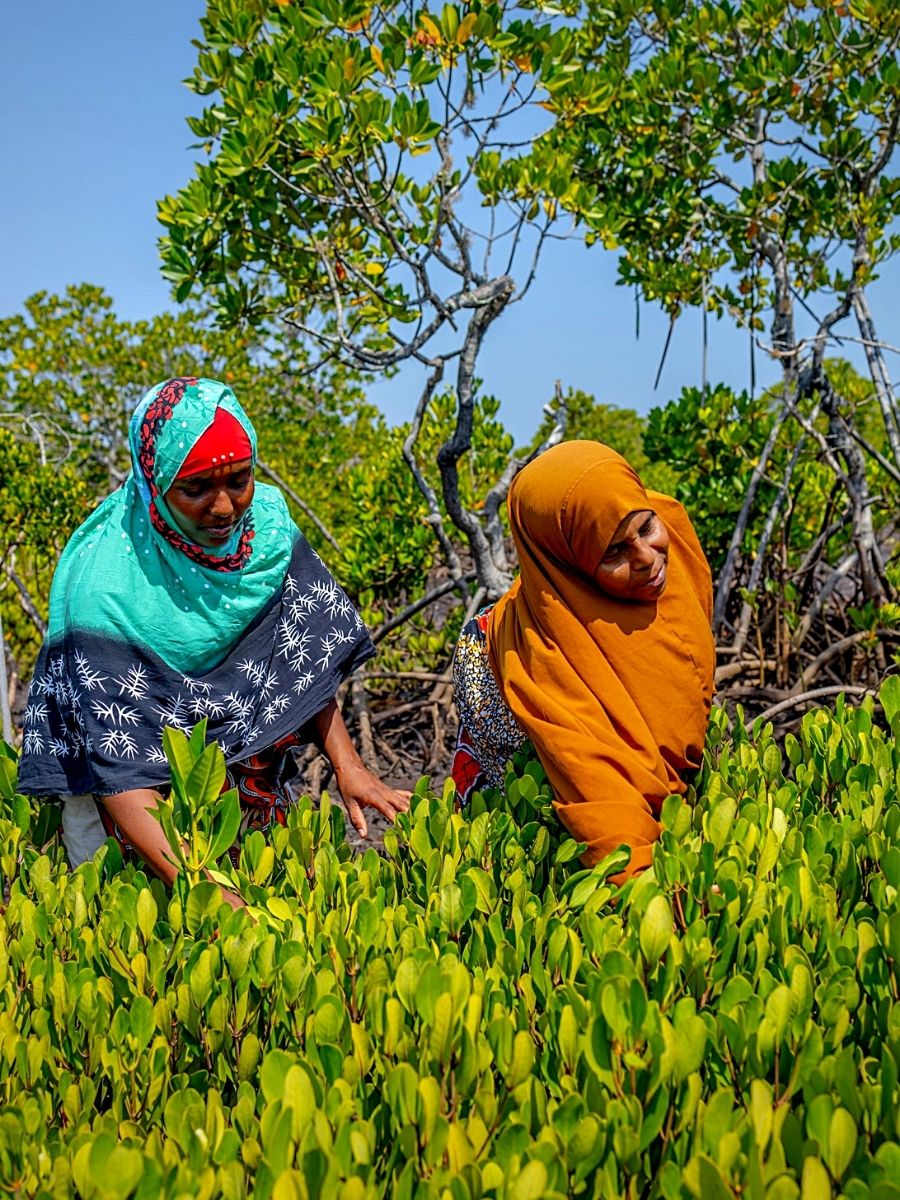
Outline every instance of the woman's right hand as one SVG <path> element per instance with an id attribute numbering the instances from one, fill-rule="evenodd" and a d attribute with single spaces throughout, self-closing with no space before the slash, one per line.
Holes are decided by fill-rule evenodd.
<path id="1" fill-rule="evenodd" d="M 364 806 L 374 808 L 390 821 L 394 821 L 398 813 L 408 811 L 411 792 L 390 788 L 360 763 L 349 768 L 336 772 L 336 781 L 350 821 L 361 837 L 367 837 L 368 829 L 363 810 Z"/>

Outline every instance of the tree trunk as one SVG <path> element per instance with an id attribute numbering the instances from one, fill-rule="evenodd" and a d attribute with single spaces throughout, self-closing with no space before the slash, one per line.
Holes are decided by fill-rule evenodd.
<path id="1" fill-rule="evenodd" d="M 0 614 L 0 732 L 7 743 L 12 744 L 12 721 L 6 660 L 6 646 L 2 622 L 2 614 Z"/>

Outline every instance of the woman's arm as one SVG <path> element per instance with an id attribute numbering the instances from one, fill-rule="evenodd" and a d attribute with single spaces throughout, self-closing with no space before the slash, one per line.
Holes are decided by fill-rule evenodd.
<path id="1" fill-rule="evenodd" d="M 392 790 L 364 766 L 350 737 L 336 702 L 332 701 L 311 719 L 315 742 L 330 761 L 334 769 L 337 785 L 352 824 L 361 836 L 367 836 L 367 825 L 361 808 L 368 806 L 376 809 L 393 822 L 398 812 L 406 811 L 409 806 L 409 792 Z"/>
<path id="2" fill-rule="evenodd" d="M 100 798 L 102 802 L 124 837 L 158 876 L 169 886 L 173 883 L 178 873 L 178 867 L 172 856 L 172 851 L 164 832 L 154 813 L 160 796 L 154 789 L 140 788 Z M 224 900 L 233 908 L 243 907 L 243 902 L 236 894 L 220 888 Z"/>
<path id="3" fill-rule="evenodd" d="M 367 835 L 367 826 L 362 807 L 374 807 L 390 820 L 409 807 L 408 793 L 391 789 L 365 768 L 352 742 L 336 703 L 333 699 L 327 706 L 312 718 L 311 723 L 316 743 L 329 759 L 335 771 L 336 781 L 352 824 L 362 837 Z M 153 814 L 160 796 L 154 789 L 138 788 L 102 798 L 102 802 L 125 838 L 164 882 L 171 885 L 179 872 L 163 829 Z M 237 895 L 221 888 L 225 901 L 235 908 L 243 903 Z"/>

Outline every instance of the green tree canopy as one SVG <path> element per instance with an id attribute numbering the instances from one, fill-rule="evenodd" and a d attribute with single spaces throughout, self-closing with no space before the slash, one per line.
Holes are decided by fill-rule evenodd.
<path id="1" fill-rule="evenodd" d="M 207 7 L 192 88 L 211 99 L 202 115 L 190 121 L 203 155 L 192 182 L 160 204 L 164 269 L 182 299 L 198 284 L 205 288 L 228 323 L 281 320 L 317 350 L 321 361 L 341 360 L 364 372 L 387 372 L 408 361 L 420 364 L 424 381 L 405 458 L 427 502 L 432 523 L 450 570 L 459 578 L 464 569 L 445 529 L 442 509 L 465 536 L 482 584 L 490 594 L 500 592 L 512 577 L 497 514 L 517 461 L 494 480 L 478 509 L 464 503 L 458 465 L 471 443 L 478 352 L 492 322 L 528 292 L 543 244 L 558 226 L 557 201 L 538 202 L 534 193 L 583 191 L 549 149 L 542 161 L 537 149 L 514 187 L 503 180 L 504 164 L 551 119 L 542 107 L 549 80 L 565 72 L 573 35 L 556 11 L 537 4 L 466 3 L 433 10 L 396 1 L 374 5 L 358 0 L 316 0 L 301 4 L 238 0 L 212 0 Z M 444 386 L 446 368 L 454 368 L 455 423 L 438 451 L 441 499 L 427 480 L 416 447 L 427 407 Z"/>
<path id="2" fill-rule="evenodd" d="M 900 418 L 868 296 L 868 285 L 900 245 L 896 224 L 900 202 L 895 150 L 900 119 L 900 10 L 888 0 L 847 5 L 824 0 L 798 5 L 787 0 L 699 3 L 694 0 L 643 0 L 611 7 L 589 2 L 569 9 L 576 18 L 577 68 L 560 80 L 549 101 L 558 119 L 543 139 L 575 159 L 575 174 L 590 191 L 590 201 L 578 212 L 592 238 L 621 249 L 621 279 L 662 303 L 674 320 L 686 305 L 736 320 L 781 367 L 784 382 L 779 413 L 761 450 L 719 579 L 715 620 L 721 633 L 735 605 L 743 535 L 754 500 L 780 439 L 812 435 L 819 413 L 828 418 L 821 449 L 846 495 L 863 593 L 877 605 L 890 594 L 870 478 L 873 457 L 858 440 L 850 405 L 826 366 L 825 352 L 845 336 L 863 345 L 883 422 L 885 451 L 900 472 Z M 590 79 L 605 92 L 603 108 L 592 112 L 578 107 Z M 786 512 L 795 460 L 788 455 L 776 504 Z M 777 522 L 766 524 L 755 557 L 763 557 Z M 856 334 L 838 331 L 850 315 L 856 319 Z"/>

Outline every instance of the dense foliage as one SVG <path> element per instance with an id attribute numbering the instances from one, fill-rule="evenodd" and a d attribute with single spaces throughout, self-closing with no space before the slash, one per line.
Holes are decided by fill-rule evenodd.
<path id="1" fill-rule="evenodd" d="M 451 796 L 420 792 L 386 841 L 387 856 L 350 854 L 339 811 L 303 800 L 268 843 L 256 832 L 243 841 L 238 867 L 222 866 L 252 907 L 237 913 L 218 905 L 215 884 L 179 881 L 174 897 L 131 867 L 112 875 L 109 856 L 69 872 L 56 849 L 40 846 L 29 804 L 15 793 L 15 756 L 0 757 L 0 861 L 8 892 L 0 923 L 0 1089 L 0 1182 L 5 1190 L 35 1197 L 437 1197 L 519 1200 L 573 1196 L 871 1198 L 900 1196 L 900 977 L 900 812 L 895 799 L 900 760 L 900 687 L 894 678 L 880 692 L 889 732 L 876 721 L 874 703 L 810 712 L 782 754 L 768 727 L 733 728 L 715 711 L 700 787 L 665 804 L 664 833 L 651 870 L 619 891 L 606 880 L 617 861 L 578 871 L 575 844 L 559 835 L 541 768 L 525 760 L 511 767 L 504 796 L 489 794 L 461 815 Z M 172 810 L 186 832 L 215 784 L 217 751 L 177 735 L 168 743 L 176 784 Z M 194 821 L 198 862 L 215 849 L 215 829 Z"/>
<path id="2" fill-rule="evenodd" d="M 543 246 L 563 217 L 555 196 L 564 191 L 588 196 L 551 150 L 533 149 L 525 188 L 497 181 L 503 167 L 548 124 L 546 81 L 566 73 L 573 35 L 555 8 L 479 1 L 432 10 L 402 1 L 323 0 L 301 5 L 254 0 L 211 0 L 202 19 L 196 68 L 188 84 L 206 102 L 202 114 L 189 121 L 200 151 L 195 175 L 177 194 L 160 200 L 163 269 L 181 300 L 203 288 L 224 323 L 241 328 L 284 322 L 323 363 L 339 360 L 362 372 L 388 372 L 403 364 L 419 367 L 418 404 L 403 456 L 423 495 L 446 567 L 459 582 L 467 572 L 454 541 L 459 537 L 473 560 L 478 584 L 494 599 L 510 584 L 514 568 L 497 515 L 517 461 L 504 462 L 477 505 L 465 496 L 463 459 L 473 442 L 477 355 L 493 324 L 530 292 Z M 446 386 L 453 392 L 453 420 L 436 454 L 427 455 L 418 438 L 426 412 Z M 437 460 L 439 487 L 427 479 L 422 463 Z M 561 412 L 549 437 L 559 438 L 565 417 Z"/>
<path id="3" fill-rule="evenodd" d="M 593 238 L 620 249 L 620 279 L 667 309 L 673 326 L 686 306 L 703 311 L 703 395 L 693 407 L 713 408 L 737 423 L 753 445 L 731 530 L 725 528 L 729 505 L 722 506 L 714 629 L 734 668 L 762 678 L 773 641 L 780 679 L 801 692 L 808 663 L 797 661 L 802 638 L 790 630 L 791 651 L 783 657 L 776 643 L 786 614 L 764 594 L 795 588 L 785 608 L 803 634 L 815 629 L 815 655 L 828 652 L 855 631 L 840 612 L 823 615 L 822 593 L 849 578 L 850 603 L 878 610 L 895 594 L 887 565 L 896 550 L 892 529 L 893 497 L 878 516 L 885 470 L 895 488 L 900 479 L 900 421 L 883 338 L 871 302 L 871 285 L 899 248 L 896 226 L 900 197 L 896 150 L 900 116 L 900 13 L 890 0 L 851 5 L 833 2 L 650 0 L 610 5 L 587 2 L 566 7 L 576 21 L 571 70 L 555 82 L 547 107 L 558 117 L 546 136 L 591 198 L 573 207 Z M 719 396 L 707 398 L 708 313 L 736 323 L 748 333 L 751 367 L 750 394 L 723 405 Z M 827 358 L 846 338 L 860 347 L 867 372 L 866 402 L 879 427 L 860 421 L 858 383 Z M 795 517 L 819 492 L 825 517 L 816 539 L 795 538 Z M 756 397 L 756 361 L 764 355 L 777 366 L 780 379 L 761 414 Z M 794 569 L 783 549 L 791 542 L 803 579 L 786 579 Z M 883 666 L 884 652 L 874 641 L 873 675 Z M 811 452 L 825 470 L 804 469 Z M 855 664 L 844 659 L 838 671 L 845 678 Z"/>
<path id="4" fill-rule="evenodd" d="M 234 389 L 257 426 L 263 462 L 260 478 L 271 468 L 293 495 L 288 500 L 308 537 L 357 597 L 369 586 L 378 599 L 402 597 L 412 578 L 419 583 L 434 556 L 433 540 L 424 524 L 416 528 L 421 499 L 402 465 L 402 430 L 390 431 L 380 413 L 365 402 L 357 382 L 339 369 L 310 380 L 302 376 L 303 352 L 271 336 L 263 353 L 259 343 L 217 328 L 199 310 L 163 313 L 148 321 L 124 321 L 114 313 L 110 298 L 99 288 L 81 284 L 59 296 L 40 293 L 27 299 L 23 311 L 0 321 L 0 511 L 4 532 L 0 539 L 0 606 L 14 673 L 26 682 L 45 623 L 52 570 L 72 530 L 129 471 L 128 418 L 147 388 L 173 374 L 203 374 L 226 381 Z M 374 624 L 384 617 L 379 605 L 367 614 Z M 361 523 L 361 512 L 376 518 Z"/>
<path id="5" fill-rule="evenodd" d="M 31 298 L 25 314 L 0 323 L 0 354 L 17 437 L 40 436 L 53 453 L 63 446 L 113 483 L 121 473 L 122 405 L 152 378 L 198 368 L 233 380 L 261 428 L 274 468 L 315 541 L 375 625 L 398 629 L 385 670 L 443 673 L 449 597 L 465 612 L 506 589 L 516 568 L 502 518 L 509 481 L 527 456 L 564 435 L 610 435 L 663 491 L 676 488 L 697 521 L 717 574 L 714 622 L 723 660 L 720 683 L 752 705 L 804 694 L 810 682 L 874 687 L 894 653 L 900 417 L 871 300 L 871 284 L 897 251 L 900 17 L 889 0 L 853 5 L 756 0 L 740 3 L 468 0 L 465 5 L 356 0 L 208 0 L 190 84 L 206 106 L 189 124 L 198 142 L 195 176 L 159 204 L 163 266 L 181 302 L 191 293 L 215 311 L 221 329 L 194 311 L 131 326 L 116 320 L 96 288 Z M 478 355 L 495 322 L 531 292 L 548 238 L 574 234 L 619 252 L 621 281 L 677 319 L 687 305 L 703 309 L 706 363 L 708 313 L 746 328 L 753 362 L 765 354 L 780 370 L 778 387 L 735 394 L 706 377 L 652 419 L 644 441 L 639 420 L 559 389 L 537 438 L 519 452 L 494 418 L 490 388 L 478 391 Z M 391 431 L 362 397 L 365 380 L 403 366 L 421 381 L 408 424 Z M 0 604 L 8 622 L 22 627 L 24 595 L 3 565 Z M 854 344 L 868 379 L 829 355 Z M 403 614 L 413 611 L 415 647 L 408 656 Z M 47 581 L 34 578 L 36 612 Z M 28 653 L 13 674 L 28 675 Z"/>

